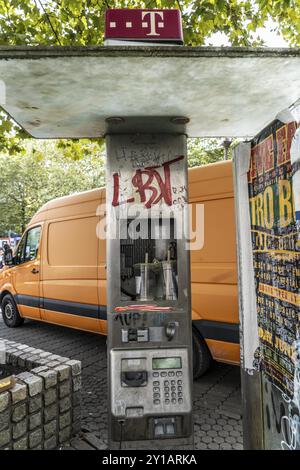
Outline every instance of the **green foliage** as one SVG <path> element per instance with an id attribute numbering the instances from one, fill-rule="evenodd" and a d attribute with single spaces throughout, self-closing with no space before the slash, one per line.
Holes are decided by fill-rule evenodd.
<path id="1" fill-rule="evenodd" d="M 218 161 L 224 160 L 224 148 L 223 143 L 224 139 L 203 139 L 197 138 L 195 139 L 189 139 L 188 144 L 188 163 L 189 167 L 199 166 L 217 162 Z M 231 158 L 231 151 L 229 154 L 229 158 Z"/>
<path id="2" fill-rule="evenodd" d="M 25 44 L 30 45 L 98 45 L 103 43 L 105 12 L 108 8 L 181 8 L 185 40 L 188 45 L 200 45 L 215 32 L 223 32 L 233 46 L 259 45 L 261 43 L 253 36 L 256 29 L 263 26 L 268 17 L 279 22 L 279 27 L 289 40 L 292 33 L 299 37 L 299 20 L 300 6 L 298 1 L 272 0 L 192 0 L 158 0 L 154 1 L 120 0 L 116 1 L 106 0 L 0 0 L 0 44 L 11 45 Z"/>
<path id="3" fill-rule="evenodd" d="M 75 160 L 67 156 L 63 159 L 64 149 L 60 149 L 60 143 L 52 141 L 23 141 L 23 152 L 11 154 L 3 151 L 0 155 L 0 235 L 10 230 L 22 234 L 26 225 L 34 213 L 45 203 L 54 198 L 90 189 L 104 185 L 104 166 L 103 147 L 94 142 L 85 142 L 83 146 L 85 153 L 85 158 Z"/>

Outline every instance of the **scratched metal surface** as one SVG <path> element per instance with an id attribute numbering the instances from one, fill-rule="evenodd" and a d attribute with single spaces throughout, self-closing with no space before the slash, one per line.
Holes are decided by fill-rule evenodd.
<path id="1" fill-rule="evenodd" d="M 158 132 L 154 122 L 161 118 L 160 130 L 176 131 L 176 127 L 169 125 L 169 116 L 187 116 L 190 120 L 185 130 L 188 136 L 234 136 L 249 137 L 254 135 L 279 113 L 300 98 L 300 54 L 298 49 L 293 50 L 226 48 L 195 48 L 175 46 L 171 47 L 136 47 L 54 48 L 0 47 L 0 82 L 2 93 L 1 105 L 12 117 L 33 136 L 39 138 L 70 137 L 101 137 L 107 132 L 106 117 L 121 116 L 132 119 L 127 127 L 118 126 L 117 132 L 137 129 L 142 132 L 141 121 L 135 117 L 153 118 L 148 129 Z"/>
<path id="2" fill-rule="evenodd" d="M 124 449 L 138 448 L 151 445 L 151 420 L 171 414 L 179 421 L 176 437 L 167 443 L 164 439 L 154 444 L 160 449 L 170 445 L 191 445 L 192 424 L 191 413 L 191 330 L 189 266 L 189 254 L 185 249 L 188 223 L 186 207 L 188 198 L 187 193 L 186 136 L 142 134 L 138 136 L 118 135 L 107 137 L 107 201 L 111 201 L 107 206 L 107 216 L 110 221 L 106 237 L 107 241 L 107 290 L 109 366 L 111 380 L 109 385 L 110 435 L 111 448 L 119 448 L 120 430 L 119 419 L 126 416 L 123 432 L 131 435 L 131 440 L 124 439 Z M 161 242 L 166 242 L 162 257 L 147 249 L 147 257 L 150 263 L 156 263 L 166 258 L 170 240 L 176 240 L 176 258 L 172 258 L 175 264 L 178 289 L 176 297 L 171 299 L 162 294 L 163 278 L 157 278 L 155 288 L 147 294 L 149 306 L 145 305 L 145 298 L 140 300 L 130 297 L 130 293 L 136 294 L 136 279 L 133 271 L 126 276 L 122 261 L 122 247 L 129 247 L 135 250 L 141 234 L 139 226 L 147 221 L 150 216 L 152 221 L 161 219 L 168 224 L 173 221 L 175 226 L 174 235 L 143 232 L 145 240 L 151 238 L 153 248 Z M 145 357 L 148 363 L 147 370 L 152 368 L 152 357 L 156 355 L 175 355 L 182 357 L 183 381 L 185 389 L 184 399 L 167 403 L 163 399 L 153 402 L 152 373 L 148 372 L 149 378 L 147 385 L 134 390 L 124 387 L 121 382 L 122 360 Z M 150 332 L 147 340 L 140 342 L 131 342 L 123 339 L 125 332 L 136 328 L 145 328 Z M 127 415 L 134 407 L 143 407 L 143 415 L 137 419 Z M 145 250 L 140 261 L 135 256 L 127 261 L 128 266 L 138 266 L 134 263 L 145 263 Z M 166 327 L 171 324 L 176 327 L 172 338 L 166 336 Z M 124 232 L 124 224 L 129 227 L 130 235 Z M 137 233 L 133 224 L 137 224 Z M 124 309 L 131 313 L 123 313 Z"/>

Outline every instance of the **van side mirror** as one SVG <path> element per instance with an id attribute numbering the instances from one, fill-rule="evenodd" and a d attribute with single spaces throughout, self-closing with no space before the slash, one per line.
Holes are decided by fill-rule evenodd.
<path id="1" fill-rule="evenodd" d="M 11 266 L 15 264 L 14 261 L 13 252 L 11 248 L 7 245 L 4 246 L 4 251 L 3 260 L 5 265 Z"/>

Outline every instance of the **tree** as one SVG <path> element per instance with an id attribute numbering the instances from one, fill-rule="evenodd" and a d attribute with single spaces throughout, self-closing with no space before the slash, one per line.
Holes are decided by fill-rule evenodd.
<path id="1" fill-rule="evenodd" d="M 256 38 L 255 31 L 264 25 L 269 18 L 274 19 L 278 24 L 278 28 L 287 38 L 299 36 L 300 28 L 300 6 L 298 1 L 276 0 L 152 0 L 145 1 L 131 0 L 0 0 L 0 44 L 11 45 L 25 44 L 32 45 L 48 44 L 55 45 L 94 45 L 103 43 L 104 19 L 105 10 L 112 8 L 180 8 L 182 14 L 185 39 L 188 45 L 202 45 L 206 39 L 216 32 L 224 32 L 233 46 L 253 46 L 261 44 L 261 40 Z"/>
<path id="2" fill-rule="evenodd" d="M 4 153 L 0 154 L 0 236 L 11 230 L 17 233 L 22 233 L 33 214 L 45 203 L 54 198 L 90 189 L 104 185 L 104 157 L 98 146 L 93 143 L 85 142 L 86 157 L 75 160 L 69 157 L 61 158 L 61 150 L 56 142 L 50 141 L 24 141 L 24 152 L 11 155 Z"/>
<path id="3" fill-rule="evenodd" d="M 196 139 L 189 139 L 188 144 L 188 163 L 189 167 L 204 165 L 209 163 L 213 163 L 224 159 L 224 148 L 222 145 L 223 139 L 202 139 L 198 138 Z"/>

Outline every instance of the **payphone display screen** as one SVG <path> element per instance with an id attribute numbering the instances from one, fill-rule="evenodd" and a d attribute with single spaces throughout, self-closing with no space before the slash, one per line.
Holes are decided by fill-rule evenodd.
<path id="1" fill-rule="evenodd" d="M 157 358 L 153 358 L 152 361 L 152 366 L 153 370 L 156 369 L 178 369 L 182 368 L 182 362 L 181 357 L 161 357 Z"/>
<path id="2" fill-rule="evenodd" d="M 120 225 L 120 271 L 121 301 L 142 301 L 142 302 L 161 301 L 176 302 L 178 298 L 177 250 L 177 243 L 175 235 L 175 223 L 174 218 L 165 218 L 156 218 L 122 219 Z"/>

